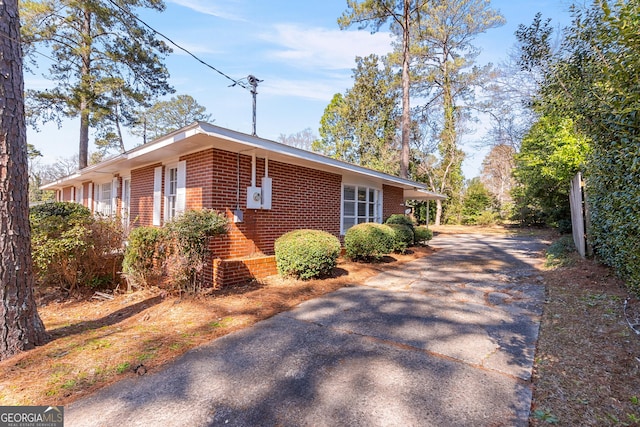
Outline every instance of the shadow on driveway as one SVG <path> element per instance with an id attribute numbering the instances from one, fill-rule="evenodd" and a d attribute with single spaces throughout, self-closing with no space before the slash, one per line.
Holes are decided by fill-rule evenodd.
<path id="1" fill-rule="evenodd" d="M 494 236 L 462 236 L 440 235 L 432 244 L 442 249 L 433 256 L 414 261 L 395 274 L 384 273 L 369 280 L 365 286 L 350 287 L 302 304 L 297 308 L 189 352 L 161 372 L 123 381 L 66 407 L 66 425 L 175 426 L 329 426 L 340 425 L 365 426 L 500 426 L 527 425 L 531 394 L 529 382 L 544 290 L 534 274 L 535 258 L 542 246 L 534 240 Z"/>

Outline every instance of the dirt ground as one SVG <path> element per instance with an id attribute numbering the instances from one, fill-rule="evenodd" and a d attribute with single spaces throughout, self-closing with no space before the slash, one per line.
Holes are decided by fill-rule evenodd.
<path id="1" fill-rule="evenodd" d="M 51 336 L 50 343 L 0 363 L 0 405 L 63 405 L 128 376 L 141 375 L 157 370 L 189 349 L 289 309 L 304 301 L 345 286 L 352 286 L 381 271 L 402 267 L 403 263 L 431 254 L 438 248 L 420 247 L 405 255 L 394 255 L 377 264 L 361 264 L 341 260 L 332 277 L 324 280 L 300 281 L 272 277 L 267 280 L 232 287 L 196 297 L 168 295 L 157 289 L 115 295 L 113 300 L 92 299 L 92 291 L 83 295 L 68 296 L 55 289 L 39 291 L 39 312 Z M 640 302 L 629 294 L 610 270 L 594 261 L 572 256 L 567 264 L 544 268 L 540 273 L 547 286 L 547 297 L 542 322 L 533 376 L 534 393 L 530 425 L 597 426 L 640 426 L 640 334 Z M 536 231 L 517 231 L 501 228 L 442 227 L 435 230 L 441 233 L 540 233 Z M 545 235 L 545 240 L 552 241 L 553 235 Z"/>
<path id="2" fill-rule="evenodd" d="M 346 286 L 352 286 L 381 271 L 398 268 L 404 263 L 431 254 L 434 250 L 429 247 L 414 247 L 406 254 L 393 254 L 374 264 L 355 263 L 340 259 L 330 279 L 303 281 L 275 277 L 226 288 L 195 297 L 168 295 L 160 289 L 151 289 L 130 293 L 116 294 L 112 300 L 95 299 L 93 291 L 69 296 L 57 289 L 38 290 L 38 311 L 52 339 L 47 344 L 0 363 L 0 405 L 64 405 L 129 375 L 142 375 L 158 369 L 194 347 L 292 308 L 302 302 Z"/>
<path id="3" fill-rule="evenodd" d="M 547 297 L 536 355 L 533 380 L 534 390 L 531 420 L 531 426 L 559 425 L 566 426 L 639 426 L 640 420 L 640 301 L 628 293 L 620 280 L 616 278 L 610 269 L 592 260 L 584 260 L 573 253 L 567 265 L 542 271 L 547 288 Z"/>

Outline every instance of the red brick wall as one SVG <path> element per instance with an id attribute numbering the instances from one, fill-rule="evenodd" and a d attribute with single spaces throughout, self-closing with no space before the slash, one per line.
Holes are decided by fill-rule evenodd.
<path id="1" fill-rule="evenodd" d="M 393 214 L 404 214 L 405 207 L 404 204 L 404 193 L 402 189 L 398 187 L 383 185 L 383 221 Z"/>
<path id="2" fill-rule="evenodd" d="M 213 260 L 213 268 L 212 273 L 213 281 L 213 285 L 217 287 L 221 287 L 245 281 L 251 278 L 262 278 L 277 274 L 277 269 L 275 260 L 275 256 L 264 256 L 255 258 L 236 260 L 222 260 L 218 258 Z"/>
<path id="3" fill-rule="evenodd" d="M 180 157 L 186 162 L 186 209 L 212 208 L 225 213 L 230 220 L 228 234 L 211 238 L 210 245 L 212 259 L 205 271 L 208 284 L 225 285 L 239 282 L 252 277 L 262 277 L 276 273 L 273 246 L 276 238 L 289 231 L 302 228 L 322 229 L 339 237 L 340 227 L 341 175 L 269 160 L 268 173 L 272 180 L 272 210 L 246 210 L 246 188 L 251 185 L 251 156 L 212 148 Z M 154 168 L 161 164 L 155 164 L 131 171 L 131 200 L 130 215 L 134 226 L 151 225 L 153 216 L 153 188 Z M 404 213 L 402 189 L 385 185 L 383 189 L 383 219 L 394 213 Z M 244 214 L 243 222 L 234 224 L 232 220 L 237 201 L 238 159 L 239 163 L 239 205 Z M 265 170 L 265 160 L 258 157 L 256 171 L 256 186 L 260 186 Z"/>
<path id="4" fill-rule="evenodd" d="M 74 201 L 73 195 L 73 191 L 74 187 L 65 187 L 62 189 L 61 200 L 64 201 Z"/>
<path id="5" fill-rule="evenodd" d="M 340 224 L 339 214 L 340 210 L 341 177 L 338 175 L 273 161 L 269 161 L 269 175 L 273 181 L 271 210 L 246 210 L 246 188 L 251 185 L 251 156 L 240 154 L 240 184 L 239 205 L 244 214 L 243 223 L 230 223 L 229 234 L 212 239 L 211 248 L 215 257 L 226 258 L 237 258 L 261 254 L 272 255 L 274 240 L 286 232 L 300 228 L 322 229 L 338 236 Z M 181 157 L 187 161 L 186 196 L 186 209 L 211 208 L 225 212 L 231 220 L 237 201 L 238 163 L 238 154 L 216 149 L 210 149 Z M 265 170 L 265 159 L 257 159 L 256 185 L 261 187 L 261 179 Z"/>
<path id="6" fill-rule="evenodd" d="M 161 163 L 152 165 L 137 169 L 131 171 L 131 184 L 130 207 L 130 222 L 132 226 L 148 226 L 153 224 L 153 207 L 154 171 L 155 167 L 161 166 Z"/>

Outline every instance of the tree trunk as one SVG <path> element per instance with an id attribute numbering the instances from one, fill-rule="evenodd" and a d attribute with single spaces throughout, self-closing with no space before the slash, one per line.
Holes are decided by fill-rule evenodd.
<path id="1" fill-rule="evenodd" d="M 44 326 L 37 312 L 33 291 L 34 279 L 30 243 L 30 230 L 28 212 L 28 163 L 24 111 L 22 61 L 20 42 L 18 7 L 18 0 L 5 0 L 0 2 L 0 56 L 0 253 L 2 259 L 0 265 L 0 360 L 5 359 L 19 352 L 44 343 L 47 339 Z"/>
<path id="2" fill-rule="evenodd" d="M 441 224 L 442 212 L 442 200 L 438 199 L 436 201 L 436 215 L 434 221 L 434 226 L 438 226 Z"/>
<path id="3" fill-rule="evenodd" d="M 86 44 L 81 55 L 82 62 L 81 67 L 81 83 L 82 88 L 81 92 L 80 111 L 80 126 L 79 149 L 79 169 L 87 168 L 88 162 L 89 128 L 90 112 L 90 107 L 87 94 L 91 92 L 92 85 L 90 72 L 91 70 L 91 59 L 90 55 L 91 49 L 91 12 L 85 8 L 83 15 L 83 29 L 84 39 Z"/>
<path id="4" fill-rule="evenodd" d="M 409 145 L 410 141 L 410 128 L 411 124 L 410 115 L 410 78 L 409 74 L 410 46 L 410 0 L 404 0 L 403 23 L 403 47 L 402 70 L 402 87 L 403 91 L 402 104 L 401 145 L 400 178 L 408 178 L 409 160 L 410 149 Z"/>
<path id="5" fill-rule="evenodd" d="M 81 105 L 82 111 L 80 115 L 80 127 L 79 150 L 79 159 L 78 168 L 82 169 L 88 166 L 88 157 L 89 125 L 89 114 L 87 110 L 86 103 L 82 101 Z"/>

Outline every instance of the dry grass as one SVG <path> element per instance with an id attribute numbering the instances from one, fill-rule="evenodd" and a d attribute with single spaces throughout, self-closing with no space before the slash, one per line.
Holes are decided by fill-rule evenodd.
<path id="1" fill-rule="evenodd" d="M 429 247 L 419 247 L 404 255 L 394 255 L 377 264 L 361 264 L 340 260 L 332 278 L 308 281 L 285 280 L 277 277 L 227 288 L 203 296 L 183 298 L 165 295 L 159 290 L 149 290 L 117 295 L 112 301 L 91 300 L 90 295 L 65 297 L 53 290 L 43 291 L 40 296 L 39 312 L 51 337 L 50 343 L 0 363 L 0 405 L 63 405 L 128 376 L 156 370 L 194 347 L 292 308 L 303 301 L 314 298 L 342 287 L 358 283 L 380 271 L 397 268 L 404 263 L 433 252 Z"/>
<path id="2" fill-rule="evenodd" d="M 591 260 L 583 260 L 574 254 L 570 258 L 570 264 L 541 272 L 547 286 L 547 300 L 544 311 L 538 345 L 533 379 L 534 395 L 530 426 L 558 425 L 567 426 L 640 426 L 640 337 L 628 326 L 627 317 L 632 324 L 640 321 L 640 305 L 638 299 L 631 296 L 609 269 Z M 625 299 L 628 303 L 625 316 Z"/>

